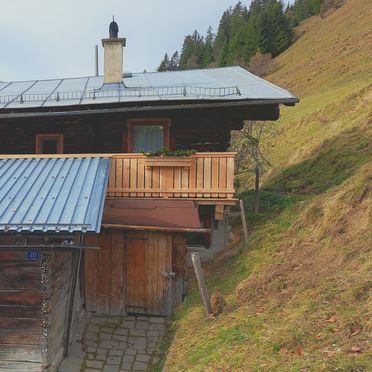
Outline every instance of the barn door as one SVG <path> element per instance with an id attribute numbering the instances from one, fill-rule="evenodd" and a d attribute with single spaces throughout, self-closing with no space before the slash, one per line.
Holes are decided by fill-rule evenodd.
<path id="1" fill-rule="evenodd" d="M 171 294 L 170 291 L 172 278 L 171 274 L 172 262 L 172 243 L 170 234 L 155 232 L 128 232 L 126 238 L 126 281 L 125 302 L 127 312 L 141 313 L 159 315 L 170 315 Z"/>
<path id="2" fill-rule="evenodd" d="M 117 230 L 105 230 L 97 235 L 87 236 L 86 243 L 100 247 L 100 250 L 85 250 L 85 305 L 87 310 L 100 314 L 109 315 L 124 315 L 128 312 L 161 315 L 170 315 L 171 297 L 170 290 L 173 278 L 171 274 L 172 268 L 172 240 L 170 234 L 155 232 L 133 232 Z"/>

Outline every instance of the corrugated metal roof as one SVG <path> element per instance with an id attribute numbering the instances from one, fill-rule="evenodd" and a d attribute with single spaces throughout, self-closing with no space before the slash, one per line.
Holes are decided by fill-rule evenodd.
<path id="1" fill-rule="evenodd" d="M 0 231 L 14 231 L 21 232 L 28 231 L 57 232 L 62 231 L 75 232 L 100 231 L 105 196 L 110 166 L 110 159 L 101 157 L 52 157 L 32 158 L 19 157 L 15 158 L 0 158 Z"/>
<path id="2" fill-rule="evenodd" d="M 121 84 L 115 84 L 103 85 L 103 76 L 19 82 L 2 82 L 0 86 L 0 109 L 9 109 L 13 110 L 36 107 L 54 107 L 87 104 L 98 104 L 123 102 L 137 104 L 138 102 L 155 101 L 221 100 L 225 101 L 242 100 L 275 100 L 279 103 L 295 103 L 299 100 L 289 92 L 254 75 L 240 67 L 229 67 L 208 69 L 126 74 Z"/>

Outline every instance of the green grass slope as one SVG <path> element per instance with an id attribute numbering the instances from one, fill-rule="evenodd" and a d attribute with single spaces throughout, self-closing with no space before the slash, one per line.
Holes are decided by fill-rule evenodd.
<path id="1" fill-rule="evenodd" d="M 300 25 L 298 32 L 305 32 L 293 46 L 274 61 L 271 74 L 267 78 L 289 89 L 300 96 L 302 102 L 295 107 L 282 109 L 282 117 L 278 123 L 278 134 L 273 145 L 266 149 L 273 167 L 264 180 L 262 198 L 264 209 L 258 219 L 250 219 L 250 246 L 237 256 L 212 262 L 206 266 L 206 279 L 210 292 L 220 287 L 228 303 L 225 313 L 216 319 L 206 319 L 195 283 L 191 287 L 186 303 L 175 314 L 169 334 L 159 349 L 159 363 L 153 370 L 183 371 L 367 371 L 372 364 L 370 349 L 371 272 L 372 222 L 371 214 L 372 186 L 372 88 L 371 36 L 372 10 L 370 1 L 351 1 L 324 19 L 314 17 Z M 252 195 L 242 189 L 241 196 L 249 202 Z"/>

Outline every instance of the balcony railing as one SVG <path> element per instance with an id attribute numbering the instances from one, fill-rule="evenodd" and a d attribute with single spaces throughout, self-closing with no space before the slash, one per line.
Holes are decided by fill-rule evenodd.
<path id="1" fill-rule="evenodd" d="M 113 155 L 108 188 L 108 197 L 166 198 L 217 199 L 234 199 L 234 160 L 236 153 L 227 152 L 225 153 L 198 153 L 189 157 L 147 157 L 141 154 L 117 154 Z"/>

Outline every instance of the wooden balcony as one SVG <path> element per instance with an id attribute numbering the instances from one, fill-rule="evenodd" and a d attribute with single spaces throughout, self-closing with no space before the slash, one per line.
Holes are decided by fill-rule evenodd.
<path id="1" fill-rule="evenodd" d="M 117 154 L 113 155 L 107 195 L 109 197 L 159 198 L 180 198 L 209 200 L 213 199 L 234 201 L 234 160 L 236 153 L 232 152 L 224 153 L 198 153 L 189 157 L 147 157 L 141 154 Z"/>

